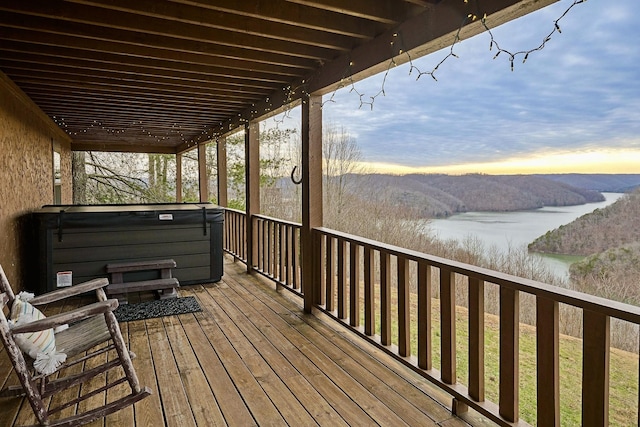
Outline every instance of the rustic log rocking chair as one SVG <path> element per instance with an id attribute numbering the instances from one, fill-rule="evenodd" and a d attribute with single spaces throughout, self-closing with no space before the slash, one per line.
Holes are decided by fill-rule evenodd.
<path id="1" fill-rule="evenodd" d="M 12 315 L 12 306 L 21 303 L 19 294 L 16 298 L 0 265 L 0 335 L 8 356 L 22 385 L 8 387 L 0 391 L 0 397 L 26 396 L 40 424 L 50 426 L 77 426 L 90 422 L 126 407 L 150 395 L 152 391 L 147 387 L 141 388 L 131 360 L 135 355 L 127 350 L 113 311 L 118 305 L 117 299 L 107 299 L 103 288 L 109 284 L 107 279 L 95 279 L 72 287 L 60 289 L 28 300 L 29 308 L 50 303 L 73 296 L 95 291 L 99 302 L 45 318 L 39 311 L 35 310 L 42 318 L 24 323 L 14 323 L 5 316 L 5 306 Z M 46 373 L 39 372 L 32 357 L 23 353 L 18 344 L 29 333 L 40 334 L 50 332 L 62 325 L 70 325 L 67 329 L 54 334 L 54 349 L 68 358 L 56 367 L 46 369 Z M 49 408 L 45 400 L 62 390 L 77 386 L 120 365 L 125 375 L 118 380 L 106 382 L 104 386 L 80 396 L 55 408 Z M 123 398 L 63 419 L 51 419 L 50 415 L 124 382 L 128 382 L 131 392 Z M 82 364 L 89 359 L 115 350 L 115 357 L 108 356 L 108 361 L 97 367 L 85 370 L 79 374 L 65 375 L 64 369 L 75 364 Z"/>

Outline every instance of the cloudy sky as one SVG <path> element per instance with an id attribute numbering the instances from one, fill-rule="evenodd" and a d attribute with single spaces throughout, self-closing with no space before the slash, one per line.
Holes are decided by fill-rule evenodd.
<path id="1" fill-rule="evenodd" d="M 326 103 L 323 112 L 325 125 L 342 126 L 356 139 L 364 160 L 372 170 L 402 173 L 410 172 L 491 173 L 572 172 L 640 173 L 640 29 L 635 18 L 640 10 L 639 0 L 589 0 L 574 7 L 559 23 L 561 33 L 555 32 L 541 51 L 531 53 L 523 65 L 521 55 L 516 57 L 512 72 L 506 53 L 493 60 L 496 50 L 488 51 L 491 38 L 486 32 L 454 46 L 458 58 L 449 57 L 436 73 L 437 81 L 426 75 L 417 80 L 415 71 L 409 74 L 409 65 L 398 66 L 391 71 L 384 82 L 385 96 L 378 96 L 371 106 L 361 105 L 357 94 L 344 89 L 334 95 L 335 102 Z M 554 23 L 574 1 L 564 0 L 491 31 L 501 48 L 513 52 L 536 48 L 554 28 Z M 379 91 L 383 83 L 383 73 L 355 84 L 356 89 L 367 99 Z M 413 61 L 413 65 L 424 72 L 430 70 L 448 54 L 446 49 Z"/>

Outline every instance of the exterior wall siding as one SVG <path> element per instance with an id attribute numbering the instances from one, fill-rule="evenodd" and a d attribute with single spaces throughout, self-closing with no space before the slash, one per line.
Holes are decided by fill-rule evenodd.
<path id="1" fill-rule="evenodd" d="M 23 283 L 24 274 L 37 260 L 24 259 L 26 246 L 23 237 L 24 215 L 44 205 L 53 203 L 53 143 L 58 147 L 61 157 L 62 203 L 71 203 L 71 161 L 70 138 L 64 133 L 5 75 L 0 72 L 0 237 L 0 262 L 16 291 L 20 289 L 36 289 L 35 284 Z"/>

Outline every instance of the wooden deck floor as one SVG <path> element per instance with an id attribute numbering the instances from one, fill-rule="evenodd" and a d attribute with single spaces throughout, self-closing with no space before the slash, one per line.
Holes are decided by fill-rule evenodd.
<path id="1" fill-rule="evenodd" d="M 91 426 L 172 426 L 181 427 L 220 425 L 243 426 L 379 425 L 390 426 L 467 426 L 464 422 L 452 416 L 449 410 L 431 396 L 434 389 L 416 374 L 335 324 L 311 315 L 305 315 L 285 291 L 276 292 L 266 280 L 247 275 L 243 266 L 226 260 L 224 280 L 215 284 L 182 287 L 179 296 L 195 296 L 202 308 L 202 312 L 122 323 L 123 331 L 137 357 L 134 361 L 142 384 L 153 388 L 153 395 L 135 405 L 96 422 Z M 35 422 L 28 403 L 20 399 L 0 399 L 0 426 L 29 425 Z M 17 381 L 3 351 L 0 355 L 0 383 Z M 65 398 L 57 395 L 52 400 Z"/>

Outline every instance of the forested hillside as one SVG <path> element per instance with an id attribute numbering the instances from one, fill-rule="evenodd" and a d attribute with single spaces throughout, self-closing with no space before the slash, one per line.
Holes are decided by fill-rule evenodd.
<path id="1" fill-rule="evenodd" d="M 640 209 L 640 189 L 639 189 L 620 198 L 613 204 L 602 209 L 598 209 L 591 213 L 584 215 L 571 223 L 560 227 L 545 234 L 529 245 L 530 250 L 536 252 L 581 255 L 585 256 L 632 244 L 640 241 L 640 220 L 638 216 Z"/>
<path id="2" fill-rule="evenodd" d="M 441 217 L 468 211 L 510 211 L 534 209 L 546 206 L 560 206 L 575 205 L 605 200 L 600 192 L 575 187 L 540 176 L 526 175 L 490 175 L 472 174 L 459 176 L 436 174 L 416 174 L 400 176 L 371 174 L 369 175 L 354 175 L 349 178 L 365 183 L 373 188 L 378 188 L 391 196 L 397 204 L 416 210 L 425 217 Z"/>
<path id="3" fill-rule="evenodd" d="M 594 190 L 604 192 L 615 192 L 620 193 L 633 191 L 636 188 L 640 187 L 640 174 L 547 174 L 545 175 L 537 175 L 549 179 L 567 184 L 575 187 Z"/>

